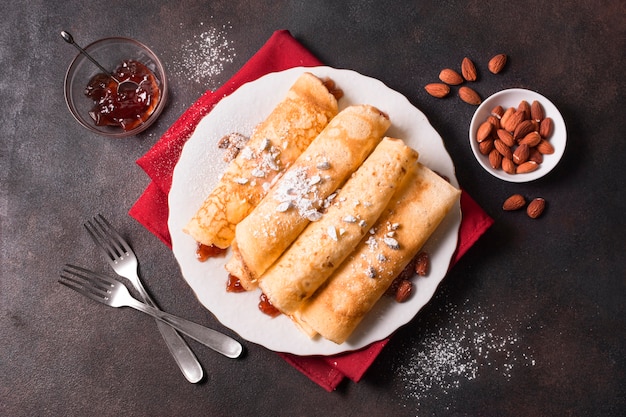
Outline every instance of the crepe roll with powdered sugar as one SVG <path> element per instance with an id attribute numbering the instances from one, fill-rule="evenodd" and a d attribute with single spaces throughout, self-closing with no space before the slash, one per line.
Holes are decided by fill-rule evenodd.
<path id="1" fill-rule="evenodd" d="M 229 165 L 217 185 L 204 201 L 193 217 L 184 228 L 184 232 L 189 234 L 199 243 L 224 249 L 230 245 L 234 237 L 236 225 L 249 214 L 267 193 L 273 181 L 293 163 L 338 112 L 338 101 L 321 79 L 310 73 L 304 73 L 293 84 L 282 101 L 276 106 L 267 118 L 256 127 L 246 145 Z"/>

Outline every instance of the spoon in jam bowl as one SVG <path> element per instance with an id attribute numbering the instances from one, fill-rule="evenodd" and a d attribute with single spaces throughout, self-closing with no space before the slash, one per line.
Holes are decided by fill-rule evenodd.
<path id="1" fill-rule="evenodd" d="M 123 92 L 134 91 L 137 87 L 137 83 L 129 80 L 120 81 L 109 71 L 106 69 L 96 60 L 87 52 L 82 48 L 75 42 L 73 36 L 69 32 L 65 31 L 61 31 L 61 37 L 68 43 L 72 45 L 82 54 L 87 58 L 101 70 L 108 77 L 116 82 L 118 92 Z"/>

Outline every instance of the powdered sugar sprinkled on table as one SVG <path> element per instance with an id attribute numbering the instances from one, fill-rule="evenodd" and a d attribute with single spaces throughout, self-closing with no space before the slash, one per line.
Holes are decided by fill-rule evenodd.
<path id="1" fill-rule="evenodd" d="M 208 27 L 203 32 L 184 42 L 180 49 L 181 56 L 173 61 L 172 70 L 173 74 L 178 77 L 184 77 L 192 81 L 204 84 L 211 89 L 217 86 L 212 84 L 212 78 L 221 73 L 224 69 L 225 64 L 232 63 L 236 55 L 235 50 L 227 37 L 227 30 L 233 27 L 229 25 L 223 25 L 221 29 L 214 27 Z"/>
<path id="2" fill-rule="evenodd" d="M 463 383 L 477 379 L 488 367 L 490 372 L 500 373 L 505 381 L 510 380 L 518 367 L 534 366 L 536 362 L 531 348 L 522 346 L 522 339 L 516 332 L 516 328 L 527 327 L 532 317 L 526 317 L 510 320 L 500 318 L 492 319 L 479 307 L 470 307 L 467 299 L 461 307 L 448 303 L 441 309 L 442 317 L 445 322 L 440 327 L 421 336 L 418 343 L 410 339 L 402 350 L 407 352 L 399 356 L 394 366 L 394 374 L 399 376 L 404 388 L 400 394 L 404 400 L 417 401 L 429 397 L 449 394 Z"/>

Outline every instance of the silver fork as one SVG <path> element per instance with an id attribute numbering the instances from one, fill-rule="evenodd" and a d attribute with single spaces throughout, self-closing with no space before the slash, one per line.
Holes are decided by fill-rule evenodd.
<path id="1" fill-rule="evenodd" d="M 84 226 L 95 242 L 101 249 L 106 259 L 118 275 L 128 279 L 147 304 L 158 309 L 156 304 L 145 289 L 138 275 L 138 260 L 130 246 L 102 215 L 98 214 L 92 221 L 87 221 Z M 171 327 L 157 320 L 157 326 L 171 353 L 185 377 L 190 383 L 198 383 L 203 377 L 203 368 L 183 338 Z"/>
<path id="2" fill-rule="evenodd" d="M 176 329 L 212 349 L 230 358 L 238 358 L 244 349 L 240 343 L 226 335 L 195 323 L 157 309 L 141 302 L 132 296 L 125 285 L 113 278 L 73 265 L 65 265 L 61 272 L 59 282 L 91 299 L 113 307 L 131 307 L 147 314 Z"/>

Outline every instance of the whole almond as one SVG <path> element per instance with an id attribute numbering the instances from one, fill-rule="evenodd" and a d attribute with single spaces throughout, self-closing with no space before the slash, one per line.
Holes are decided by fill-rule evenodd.
<path id="1" fill-rule="evenodd" d="M 476 141 L 481 142 L 489 138 L 494 128 L 493 124 L 488 121 L 484 121 L 479 127 L 476 134 Z"/>
<path id="2" fill-rule="evenodd" d="M 477 73 L 476 68 L 472 60 L 467 57 L 465 57 L 462 62 L 461 66 L 461 70 L 463 78 L 467 81 L 476 81 L 477 79 Z"/>
<path id="3" fill-rule="evenodd" d="M 416 257 L 415 264 L 415 271 L 418 276 L 427 276 L 430 269 L 430 257 L 428 252 L 421 251 Z"/>
<path id="4" fill-rule="evenodd" d="M 508 124 L 508 120 L 512 117 L 516 110 L 515 108 L 511 107 L 510 107 L 506 109 L 502 115 L 500 121 L 501 126 L 504 128 L 505 124 Z"/>
<path id="5" fill-rule="evenodd" d="M 501 166 L 503 158 L 500 152 L 496 149 L 491 149 L 493 150 L 489 153 L 489 157 L 490 166 L 494 169 L 499 169 Z"/>
<path id="6" fill-rule="evenodd" d="M 503 54 L 498 54 L 491 58 L 489 62 L 488 63 L 488 70 L 494 74 L 499 74 L 503 69 L 507 61 L 507 55 Z"/>
<path id="7" fill-rule="evenodd" d="M 539 101 L 535 100 L 534 100 L 531 105 L 531 116 L 532 120 L 536 120 L 537 122 L 541 122 L 544 118 L 545 116 L 543 107 Z"/>
<path id="8" fill-rule="evenodd" d="M 494 140 L 490 138 L 479 143 L 479 150 L 482 155 L 488 155 L 494 148 Z"/>
<path id="9" fill-rule="evenodd" d="M 543 161 L 543 154 L 540 153 L 536 148 L 537 147 L 531 147 L 530 150 L 529 156 L 529 160 L 532 161 L 536 162 L 537 164 L 541 164 Z"/>
<path id="10" fill-rule="evenodd" d="M 504 114 L 505 112 L 504 108 L 500 105 L 498 105 L 491 110 L 491 115 L 495 116 L 500 119 Z"/>
<path id="11" fill-rule="evenodd" d="M 501 127 L 512 133 L 513 133 L 518 125 L 524 120 L 524 111 L 515 110 L 512 115 L 505 120 L 501 120 Z"/>
<path id="12" fill-rule="evenodd" d="M 522 144 L 517 147 L 513 153 L 513 162 L 519 165 L 525 163 L 529 158 L 530 153 L 529 150 L 529 146 L 525 144 Z"/>
<path id="13" fill-rule="evenodd" d="M 447 96 L 450 92 L 450 88 L 447 84 L 441 83 L 431 83 L 429 84 L 428 84 L 424 87 L 428 94 L 429 94 L 434 97 L 438 98 L 442 98 Z"/>
<path id="14" fill-rule="evenodd" d="M 503 158 L 502 163 L 502 168 L 506 173 L 511 174 L 511 175 L 516 174 L 517 167 L 512 160 L 512 159 L 507 158 Z"/>
<path id="15" fill-rule="evenodd" d="M 519 142 L 520 146 L 521 144 L 525 144 L 530 147 L 534 147 L 538 145 L 541 141 L 542 139 L 539 133 L 535 131 L 532 131 L 522 138 Z"/>
<path id="16" fill-rule="evenodd" d="M 550 137 L 552 133 L 553 129 L 553 119 L 549 117 L 545 117 L 540 123 L 539 130 L 540 135 L 544 138 L 546 139 Z"/>
<path id="17" fill-rule="evenodd" d="M 462 100 L 468 104 L 473 105 L 479 105 L 482 101 L 478 93 L 469 87 L 465 86 L 460 87 L 458 92 L 459 96 Z"/>
<path id="18" fill-rule="evenodd" d="M 546 204 L 545 199 L 541 198 L 534 198 L 529 204 L 526 211 L 527 211 L 527 215 L 531 218 L 535 219 L 539 217 L 544 212 Z"/>
<path id="19" fill-rule="evenodd" d="M 412 282 L 406 279 L 402 279 L 398 285 L 395 295 L 395 300 L 400 303 L 404 302 L 408 300 L 413 290 L 413 286 Z"/>
<path id="20" fill-rule="evenodd" d="M 540 123 L 536 121 L 531 119 L 531 121 L 533 125 L 534 129 L 532 130 L 539 131 L 540 129 Z"/>
<path id="21" fill-rule="evenodd" d="M 525 137 L 526 135 L 535 130 L 535 126 L 531 120 L 524 120 L 520 123 L 519 123 L 515 130 L 513 134 L 513 139 L 518 140 Z"/>
<path id="22" fill-rule="evenodd" d="M 497 140 L 494 140 L 494 145 L 498 152 L 500 152 L 502 156 L 508 159 L 512 159 L 513 156 L 510 147 L 505 144 L 504 142 L 499 139 L 495 139 Z"/>
<path id="23" fill-rule="evenodd" d="M 501 127 L 500 125 L 500 121 L 499 117 L 493 116 L 495 115 L 490 115 L 487 119 L 487 121 L 493 125 L 495 130 L 499 129 Z"/>
<path id="24" fill-rule="evenodd" d="M 511 133 L 504 129 L 498 129 L 496 132 L 498 138 L 508 146 L 513 147 L 516 143 Z"/>
<path id="25" fill-rule="evenodd" d="M 527 173 L 535 171 L 540 166 L 535 161 L 531 161 L 529 160 L 517 166 L 517 168 L 516 172 L 519 174 Z"/>
<path id="26" fill-rule="evenodd" d="M 523 111 L 525 116 L 525 119 L 530 119 L 531 117 L 531 107 L 527 100 L 522 100 L 519 104 L 517 108 L 518 111 Z"/>
<path id="27" fill-rule="evenodd" d="M 513 194 L 504 201 L 503 206 L 503 210 L 508 211 L 518 210 L 526 205 L 526 201 L 524 197 L 520 194 Z"/>
<path id="28" fill-rule="evenodd" d="M 458 72 L 450 68 L 446 68 L 441 71 L 439 75 L 439 79 L 445 83 L 451 85 L 458 85 L 463 83 L 463 78 Z"/>
<path id="29" fill-rule="evenodd" d="M 544 139 L 542 139 L 536 147 L 539 152 L 544 155 L 550 155 L 554 153 L 555 151 L 554 147 L 551 143 Z"/>

